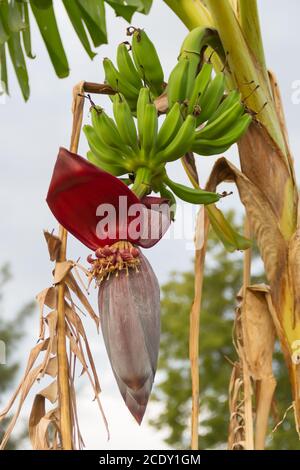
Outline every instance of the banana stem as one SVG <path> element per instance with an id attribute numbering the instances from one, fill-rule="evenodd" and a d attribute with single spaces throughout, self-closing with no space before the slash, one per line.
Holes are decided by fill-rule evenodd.
<path id="1" fill-rule="evenodd" d="M 213 21 L 211 15 L 207 9 L 200 0 L 193 0 L 195 1 L 187 0 L 164 0 L 164 1 L 182 21 L 186 26 L 190 30 L 201 25 L 209 27 L 213 27 Z"/>
<path id="2" fill-rule="evenodd" d="M 151 185 L 152 173 L 150 169 L 145 167 L 140 167 L 136 172 L 135 176 L 135 180 L 131 190 L 135 193 L 137 197 L 141 199 L 144 196 L 149 193 L 151 189 Z"/>
<path id="3" fill-rule="evenodd" d="M 242 31 L 240 25 L 231 5 L 228 0 L 207 0 L 207 4 L 221 39 L 224 49 L 227 53 L 228 64 L 237 86 L 241 93 L 245 103 L 250 109 L 257 113 L 256 117 L 265 127 L 273 140 L 286 157 L 286 151 L 283 137 L 275 110 L 274 106 L 274 102 L 269 90 L 269 85 L 265 80 L 260 68 L 253 57 Z"/>
<path id="4" fill-rule="evenodd" d="M 266 83 L 269 83 L 268 71 L 267 70 L 264 50 L 261 32 L 259 16 L 257 2 L 257 0 L 238 0 L 238 14 L 240 23 L 245 37 L 248 45 L 249 46 L 259 65 L 266 81 Z"/>

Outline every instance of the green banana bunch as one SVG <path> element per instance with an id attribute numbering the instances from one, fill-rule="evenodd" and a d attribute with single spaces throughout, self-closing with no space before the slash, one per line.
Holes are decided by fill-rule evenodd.
<path id="1" fill-rule="evenodd" d="M 118 69 L 109 58 L 103 59 L 103 64 L 105 75 L 105 80 L 111 87 L 115 91 L 122 94 L 126 99 L 132 112 L 135 112 L 140 89 L 144 86 L 148 86 L 151 93 L 151 98 L 155 98 L 163 92 L 164 82 L 163 70 L 156 50 L 153 44 L 147 35 L 143 30 L 134 28 L 128 28 L 128 35 L 132 35 L 132 47 L 127 41 L 118 45 L 116 59 Z"/>
<path id="2" fill-rule="evenodd" d="M 196 135 L 196 119 L 195 115 L 189 115 L 184 121 L 180 104 L 176 102 L 165 118 L 158 131 L 158 114 L 155 106 L 151 99 L 150 89 L 143 86 L 140 90 L 137 102 L 137 128 L 129 105 L 124 96 L 118 93 L 112 97 L 114 120 L 108 116 L 101 107 L 93 105 L 91 109 L 92 126 L 85 126 L 84 131 L 91 151 L 95 158 L 100 159 L 103 164 L 119 165 L 134 173 L 141 166 L 146 166 L 155 174 L 161 172 L 167 162 L 176 160 L 191 149 Z"/>
<path id="3" fill-rule="evenodd" d="M 143 29 L 129 28 L 127 34 L 132 36 L 132 52 L 135 65 L 141 78 L 149 87 L 154 96 L 158 96 L 163 92 L 164 78 L 163 70 L 155 47 Z"/>
<path id="4" fill-rule="evenodd" d="M 174 194 L 184 201 L 189 202 L 193 204 L 202 204 L 206 205 L 218 202 L 221 196 L 219 194 L 199 189 L 194 188 L 190 188 L 178 183 L 176 183 L 167 176 L 165 176 L 164 181 L 167 186 L 172 190 Z"/>
<path id="5" fill-rule="evenodd" d="M 217 100 L 218 96 L 213 95 L 214 98 L 212 104 L 209 99 L 209 106 L 206 112 L 207 98 L 211 97 L 214 90 L 216 90 L 219 83 L 219 78 L 213 82 L 210 94 L 209 91 L 205 100 L 203 97 L 208 86 L 210 86 L 212 69 L 212 64 L 203 62 L 203 51 L 209 44 L 219 50 L 217 52 L 224 53 L 216 31 L 208 28 L 199 27 L 194 29 L 188 34 L 183 42 L 177 64 L 172 71 L 169 77 L 167 89 L 168 101 L 170 108 L 176 101 L 187 104 L 186 113 L 190 114 L 194 112 L 194 107 L 198 105 L 198 109 L 204 118 L 200 123 L 205 121 L 209 117 L 211 112 L 214 112 L 214 103 L 219 104 Z M 204 99 L 205 108 L 199 103 Z"/>
<path id="6" fill-rule="evenodd" d="M 179 57 L 179 62 L 184 59 L 188 59 L 189 65 L 186 77 L 186 98 L 190 97 L 194 87 L 195 79 L 199 71 L 203 54 L 203 50 L 210 45 L 217 48 L 222 52 L 222 47 L 216 30 L 200 26 L 200 27 L 195 28 L 187 35 L 182 44 Z"/>

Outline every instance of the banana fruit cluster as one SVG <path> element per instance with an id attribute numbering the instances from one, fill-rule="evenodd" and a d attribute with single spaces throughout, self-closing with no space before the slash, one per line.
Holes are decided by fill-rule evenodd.
<path id="1" fill-rule="evenodd" d="M 199 204 L 210 204 L 220 199 L 220 195 L 186 187 L 169 179 L 165 167 L 167 163 L 178 159 L 188 152 L 194 152 L 200 155 L 214 155 L 224 152 L 244 134 L 251 121 L 251 116 L 245 112 L 239 92 L 232 91 L 226 95 L 225 73 L 219 72 L 213 75 L 213 67 L 210 61 L 205 61 L 203 53 L 208 46 L 218 49 L 218 54 L 224 56 L 216 31 L 203 27 L 196 28 L 189 33 L 183 42 L 177 63 L 170 75 L 167 86 L 164 82 L 164 75 L 157 51 L 144 30 L 130 27 L 127 31 L 132 37 L 132 43 L 129 50 L 128 43 L 119 44 L 117 51 L 117 69 L 109 58 L 104 59 L 105 80 L 113 89 L 115 94 L 111 96 L 114 119 L 108 116 L 103 109 L 97 106 L 92 106 L 91 111 L 92 125 L 86 125 L 83 129 L 89 144 L 88 160 L 104 170 L 116 176 L 130 175 L 126 182 L 139 197 L 154 191 L 174 202 L 176 196 L 188 202 Z M 165 116 L 159 117 L 154 100 L 164 92 L 168 97 L 168 110 Z"/>
<path id="2" fill-rule="evenodd" d="M 113 63 L 109 58 L 105 58 L 103 62 L 106 82 L 117 92 L 121 93 L 126 99 L 132 111 L 135 112 L 140 89 L 145 86 L 149 87 L 150 92 L 153 99 L 162 94 L 164 86 L 164 76 L 163 71 L 155 46 L 143 30 L 131 27 L 127 29 L 127 34 L 132 36 L 132 42 L 131 46 L 128 42 L 123 42 L 118 46 L 116 59 L 118 68 L 115 67 Z"/>
<path id="3" fill-rule="evenodd" d="M 225 96 L 225 75 L 222 71 L 217 73 L 212 78 L 213 67 L 211 63 L 204 61 L 201 52 L 204 46 L 211 43 L 211 37 L 205 28 L 200 27 L 194 29 L 184 40 L 177 63 L 170 75 L 167 87 L 168 102 L 171 110 L 175 103 L 180 103 L 183 115 L 187 120 L 190 115 L 196 116 L 196 130 L 191 150 L 200 155 L 216 155 L 225 151 L 233 144 L 238 141 L 247 129 L 252 119 L 250 115 L 246 113 L 242 103 L 240 93 L 236 91 L 232 91 Z"/>
<path id="4" fill-rule="evenodd" d="M 169 199 L 175 201 L 174 194 L 186 201 L 201 204 L 209 204 L 217 201 L 221 197 L 217 194 L 185 187 L 170 180 L 167 175 L 165 168 L 166 162 L 175 160 L 190 149 L 195 135 L 196 118 L 191 115 L 184 120 L 181 113 L 180 104 L 176 103 L 165 118 L 162 126 L 158 130 L 158 115 L 155 105 L 151 99 L 151 93 L 149 88 L 144 87 L 140 89 L 136 110 L 137 127 L 129 105 L 124 96 L 118 93 L 113 96 L 113 109 L 114 119 L 108 116 L 100 106 L 92 106 L 91 111 L 92 125 L 87 125 L 83 127 L 90 149 L 87 156 L 90 162 L 102 169 L 116 176 L 131 174 L 134 180 L 133 189 L 140 196 L 147 194 L 153 189 Z M 128 184 L 133 182 L 129 179 Z"/>

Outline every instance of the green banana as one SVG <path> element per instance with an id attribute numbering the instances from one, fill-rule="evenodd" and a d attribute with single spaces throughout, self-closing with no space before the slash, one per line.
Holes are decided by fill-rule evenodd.
<path id="1" fill-rule="evenodd" d="M 114 149 L 109 146 L 105 145 L 101 139 L 100 139 L 95 130 L 92 126 L 86 125 L 82 128 L 88 142 L 90 148 L 94 155 L 105 163 L 113 164 L 118 163 L 123 160 L 122 155 L 118 150 Z M 124 159 L 125 164 L 127 164 Z"/>
<path id="2" fill-rule="evenodd" d="M 129 106 L 125 98 L 120 94 L 116 94 L 113 98 L 113 110 L 114 116 L 120 136 L 125 144 L 131 147 L 137 151 L 138 147 L 137 133 L 134 120 Z"/>
<path id="3" fill-rule="evenodd" d="M 181 112 L 181 106 L 177 101 L 172 107 L 166 116 L 158 133 L 157 140 L 157 149 L 160 150 L 164 149 L 175 137 L 183 122 L 183 118 Z"/>
<path id="4" fill-rule="evenodd" d="M 203 204 L 205 205 L 214 203 L 218 201 L 221 197 L 219 194 L 199 189 L 190 188 L 178 183 L 176 183 L 165 176 L 164 180 L 167 185 L 174 193 L 177 196 L 184 201 L 189 202 L 195 204 Z"/>
<path id="5" fill-rule="evenodd" d="M 152 91 L 156 96 L 160 95 L 163 91 L 164 74 L 155 46 L 144 31 L 140 29 L 134 29 L 132 36 L 132 50 L 134 62 L 141 78 L 148 84 Z"/>
<path id="6" fill-rule="evenodd" d="M 157 135 L 158 125 L 158 119 L 157 112 L 156 108 L 154 104 L 146 104 L 145 111 L 143 121 L 144 128 L 143 133 L 142 150 L 145 157 L 148 158 L 150 154 L 155 152 Z"/>
<path id="7" fill-rule="evenodd" d="M 177 134 L 174 138 L 163 150 L 159 151 L 156 157 L 157 161 L 161 162 L 173 161 L 179 158 L 191 149 L 194 139 L 195 135 L 196 119 L 193 115 L 188 115 L 188 116 L 180 128 Z"/>
<path id="8" fill-rule="evenodd" d="M 197 139 L 217 139 L 221 137 L 231 129 L 241 117 L 244 111 L 244 109 L 240 102 L 236 102 L 233 106 L 212 121 L 208 121 L 206 126 L 202 129 L 197 132 Z"/>
<path id="9" fill-rule="evenodd" d="M 95 155 L 94 155 L 92 151 L 88 151 L 87 154 L 87 158 L 90 162 L 91 163 L 103 170 L 115 176 L 119 176 L 123 175 L 127 173 L 127 170 L 121 166 L 120 165 L 116 165 L 105 163 Z"/>
<path id="10" fill-rule="evenodd" d="M 194 82 L 193 89 L 189 98 L 188 112 L 192 114 L 194 107 L 200 103 L 200 99 L 203 95 L 207 88 L 211 80 L 211 76 L 213 68 L 212 63 L 204 63 Z"/>
<path id="11" fill-rule="evenodd" d="M 119 71 L 120 75 L 129 83 L 139 90 L 143 85 L 139 74 L 134 64 L 127 47 L 126 43 L 120 43 L 117 49 L 117 64 Z"/>
<path id="12" fill-rule="evenodd" d="M 225 89 L 225 76 L 223 72 L 218 72 L 214 78 L 208 86 L 203 94 L 199 100 L 200 110 L 200 114 L 197 120 L 197 126 L 204 122 L 208 120 L 213 114 L 216 110 L 220 103 L 224 93 Z"/>
<path id="13" fill-rule="evenodd" d="M 91 113 L 92 124 L 98 136 L 105 144 L 114 148 L 122 149 L 122 140 L 119 132 L 115 123 L 105 112 L 101 107 L 97 106 L 93 106 L 90 111 Z"/>
<path id="14" fill-rule="evenodd" d="M 192 151 L 204 156 L 215 155 L 223 152 L 227 150 L 230 146 L 238 141 L 247 130 L 253 118 L 248 114 L 244 114 L 236 123 L 230 130 L 226 135 L 218 139 L 212 140 L 204 139 L 200 138 L 199 134 L 197 131 L 192 147 Z"/>
<path id="15" fill-rule="evenodd" d="M 189 64 L 188 59 L 184 58 L 183 60 L 179 61 L 173 69 L 169 77 L 167 89 L 168 104 L 170 109 L 177 101 L 181 103 L 187 98 L 186 91 L 186 82 Z"/>
<path id="16" fill-rule="evenodd" d="M 151 91 L 147 88 L 145 87 L 140 89 L 139 95 L 137 103 L 137 124 L 140 144 L 141 146 L 143 141 L 144 125 L 144 121 L 145 109 L 147 104 L 151 103 L 150 92 Z"/>
<path id="17" fill-rule="evenodd" d="M 209 122 L 210 122 L 216 119 L 234 104 L 237 102 L 239 102 L 243 108 L 245 108 L 244 107 L 241 100 L 241 95 L 239 91 L 237 90 L 233 90 L 226 96 L 220 104 L 217 109 L 213 114 L 208 121 Z"/>
<path id="18" fill-rule="evenodd" d="M 110 59 L 106 58 L 103 61 L 103 65 L 105 73 L 105 78 L 108 84 L 115 90 L 123 94 L 128 100 L 136 101 L 138 96 L 139 90 L 130 83 L 129 83 L 123 78 Z"/>

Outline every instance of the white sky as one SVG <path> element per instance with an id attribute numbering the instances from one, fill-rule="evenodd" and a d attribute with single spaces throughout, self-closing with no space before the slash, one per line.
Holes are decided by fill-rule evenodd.
<path id="1" fill-rule="evenodd" d="M 109 44 L 101 47 L 95 59 L 91 62 L 73 32 L 60 1 L 56 0 L 55 4 L 61 32 L 71 68 L 70 76 L 62 81 L 56 78 L 38 31 L 33 27 L 33 49 L 37 56 L 37 60 L 28 62 L 31 86 L 31 96 L 28 104 L 23 101 L 10 66 L 10 97 L 0 107 L 0 127 L 1 131 L 0 150 L 1 167 L 0 184 L 1 243 L 0 264 L 10 261 L 14 277 L 6 291 L 5 308 L 4 314 L 8 316 L 51 283 L 51 267 L 41 230 L 56 228 L 56 223 L 45 202 L 45 197 L 59 146 L 68 146 L 70 136 L 72 87 L 81 80 L 103 82 L 102 58 L 106 56 L 114 58 L 117 44 L 125 39 L 126 22 L 114 16 L 113 11 L 107 6 L 107 19 Z M 165 448 L 161 434 L 146 425 L 147 418 L 157 411 L 156 405 L 150 404 L 144 423 L 141 427 L 137 426 L 124 405 L 114 382 L 102 343 L 102 337 L 97 335 L 87 319 L 87 327 L 98 369 L 103 391 L 101 397 L 110 425 L 111 441 L 106 443 L 104 427 L 91 400 L 93 393 L 83 384 L 79 399 L 81 427 L 87 448 L 152 449 Z M 299 119 L 300 105 L 292 104 L 292 83 L 300 78 L 299 49 L 299 25 L 300 5 L 298 0 L 288 0 L 284 3 L 279 0 L 259 0 L 267 60 L 270 68 L 276 72 L 284 101 L 292 149 L 296 157 L 300 152 Z M 156 45 L 167 77 L 176 60 L 181 43 L 187 30 L 161 0 L 155 0 L 150 16 L 135 15 L 132 22 L 135 26 L 144 27 Z M 187 239 L 173 241 L 165 240 L 149 251 L 147 255 L 161 283 L 165 282 L 171 270 L 184 270 L 189 268 L 193 252 L 186 249 Z M 36 340 L 38 328 L 37 312 L 28 322 L 28 337 L 15 354 L 23 359 Z M 69 246 L 69 259 L 77 259 L 80 255 L 84 260 L 88 251 L 78 242 L 70 237 Z M 201 182 L 204 183 L 214 160 L 208 157 L 197 160 Z M 179 164 L 174 163 L 169 167 L 171 178 L 186 182 Z M 233 196 L 220 203 L 221 208 L 240 207 Z M 95 98 L 96 102 L 110 109 L 108 98 Z M 80 146 L 80 153 L 84 154 L 87 147 L 83 136 Z M 237 154 L 233 149 L 229 156 L 237 165 Z M 179 217 L 176 223 L 183 226 L 187 223 Z M 95 306 L 96 295 L 92 291 L 91 297 Z M 300 170 L 296 159 L 296 172 Z M 84 121 L 88 121 L 87 111 Z"/>

